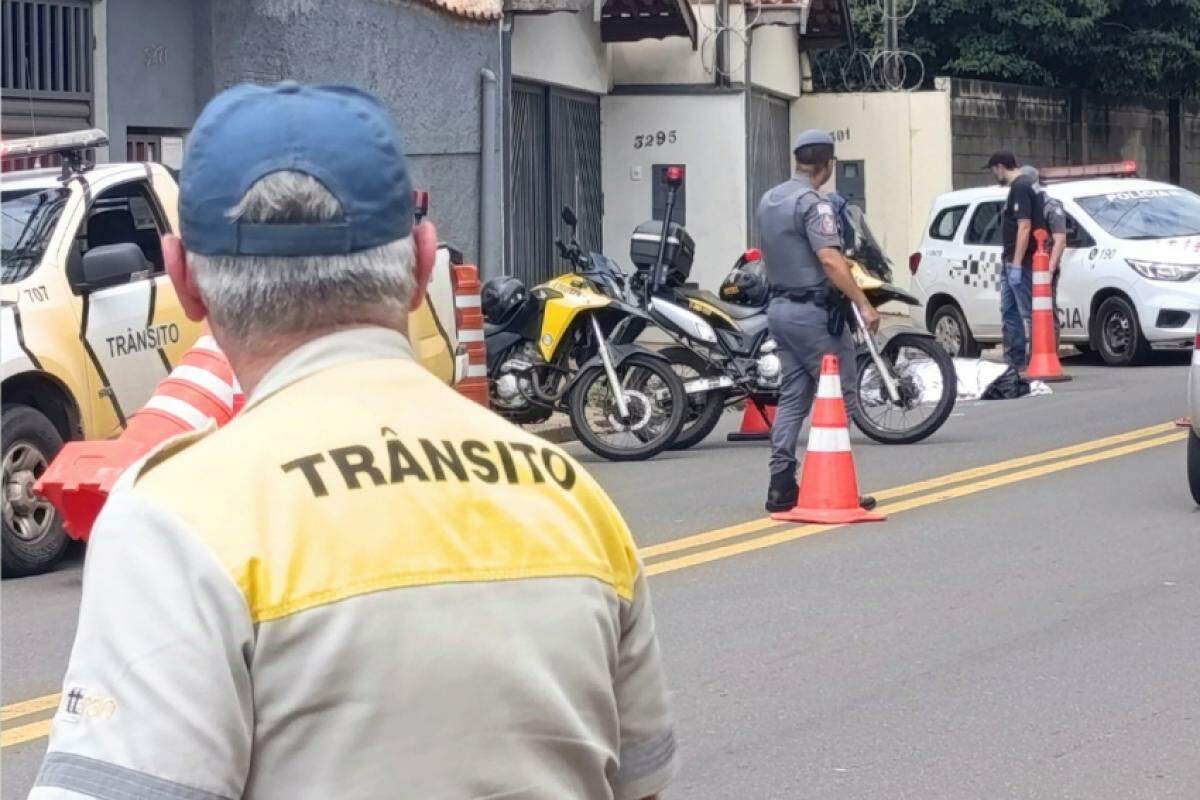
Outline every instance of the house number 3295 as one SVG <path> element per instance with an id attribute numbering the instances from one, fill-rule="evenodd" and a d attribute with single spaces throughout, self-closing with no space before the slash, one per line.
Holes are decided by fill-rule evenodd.
<path id="1" fill-rule="evenodd" d="M 670 130 L 668 131 L 661 130 L 642 135 L 635 135 L 634 140 L 634 148 L 639 149 L 664 145 L 669 143 L 672 144 L 677 141 L 677 134 L 676 130 Z"/>

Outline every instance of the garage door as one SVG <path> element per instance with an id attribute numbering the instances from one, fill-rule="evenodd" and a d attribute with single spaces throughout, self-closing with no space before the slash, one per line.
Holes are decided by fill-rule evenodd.
<path id="1" fill-rule="evenodd" d="M 755 92 L 752 98 L 749 141 L 751 166 L 748 203 L 748 225 L 750 244 L 759 245 L 756 223 L 756 210 L 761 197 L 771 188 L 785 181 L 790 177 L 789 112 L 787 101 L 765 93 Z"/>
<path id="2" fill-rule="evenodd" d="M 570 204 L 579 219 L 578 237 L 585 250 L 600 250 L 602 238 L 602 215 L 599 98 L 532 83 L 514 82 L 512 104 L 511 216 L 509 225 L 513 256 L 510 271 L 531 286 L 569 269 L 558 257 L 553 242 L 563 231 L 560 219 L 561 207 Z"/>
<path id="3" fill-rule="evenodd" d="M 89 127 L 92 116 L 92 6 L 90 0 L 62 0 L 31 2 L 24 0 L 4 0 L 0 6 L 0 115 L 0 128 L 5 138 L 70 131 Z"/>

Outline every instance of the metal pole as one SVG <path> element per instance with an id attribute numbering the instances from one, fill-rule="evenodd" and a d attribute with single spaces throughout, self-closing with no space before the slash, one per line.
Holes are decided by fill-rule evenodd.
<path id="1" fill-rule="evenodd" d="M 499 194 L 497 190 L 497 177 L 498 167 L 496 141 L 496 107 L 497 77 L 490 69 L 484 68 L 481 72 L 481 110 L 480 165 L 479 242 L 477 262 L 480 277 L 484 279 L 495 276 L 498 272 L 494 253 L 502 247 L 499 234 Z"/>

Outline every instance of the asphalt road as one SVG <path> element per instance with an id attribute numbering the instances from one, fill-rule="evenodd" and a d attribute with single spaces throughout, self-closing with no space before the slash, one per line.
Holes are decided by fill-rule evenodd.
<path id="1" fill-rule="evenodd" d="M 852 435 L 862 489 L 878 492 L 889 521 L 848 527 L 786 526 L 763 521 L 766 451 L 764 444 L 727 444 L 717 435 L 696 449 L 633 465 L 600 463 L 570 444 L 615 498 L 643 546 L 675 700 L 682 766 L 669 798 L 825 798 L 945 800 L 1200 798 L 1200 516 L 1185 489 L 1183 436 L 1164 423 L 1184 413 L 1187 356 L 1161 356 L 1149 368 L 1113 370 L 1081 358 L 1066 361 L 1075 382 L 1057 385 L 1052 396 L 961 405 L 943 430 L 919 446 L 884 447 Z M 0 758 L 2 797 L 24 797 L 46 741 L 33 735 L 52 709 L 17 716 L 13 704 L 56 692 L 73 633 L 79 585 L 79 556 L 52 575 L 4 582 L 0 595 L 5 742 Z"/>

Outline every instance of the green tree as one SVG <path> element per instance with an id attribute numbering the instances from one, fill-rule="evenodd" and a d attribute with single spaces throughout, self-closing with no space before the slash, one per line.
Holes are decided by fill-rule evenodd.
<path id="1" fill-rule="evenodd" d="M 898 13 L 913 12 L 900 25 L 900 48 L 917 53 L 924 62 L 927 81 L 938 75 L 974 77 L 1036 85 L 1086 89 L 1104 93 L 1200 96 L 1200 0 L 937 0 L 896 0 Z M 882 0 L 857 0 L 852 7 L 858 47 L 866 51 L 881 46 L 883 38 Z"/>

